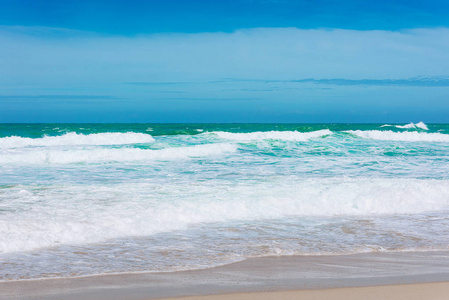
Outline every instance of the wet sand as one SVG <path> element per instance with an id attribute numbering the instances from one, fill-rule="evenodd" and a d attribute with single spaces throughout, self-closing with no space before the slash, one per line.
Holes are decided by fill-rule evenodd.
<path id="1" fill-rule="evenodd" d="M 13 281 L 0 283 L 0 299 L 126 299 L 137 300 L 195 296 L 187 299 L 219 300 L 224 299 L 375 299 L 446 299 L 449 294 L 449 252 L 407 252 L 403 253 L 371 253 L 336 256 L 293 256 L 254 258 L 224 266 L 201 270 L 165 273 L 152 273 L 107 275 L 76 278 Z"/>

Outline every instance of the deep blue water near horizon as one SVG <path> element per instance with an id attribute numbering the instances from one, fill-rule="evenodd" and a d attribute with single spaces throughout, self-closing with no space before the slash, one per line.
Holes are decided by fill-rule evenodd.
<path id="1" fill-rule="evenodd" d="M 19 280 L 36 278 L 69 277 L 99 274 L 188 270 L 221 265 L 257 256 L 342 254 L 378 251 L 402 251 L 447 250 L 449 246 L 449 124 L 425 124 L 421 122 L 406 124 L 76 124 L 0 124 L 0 280 Z"/>

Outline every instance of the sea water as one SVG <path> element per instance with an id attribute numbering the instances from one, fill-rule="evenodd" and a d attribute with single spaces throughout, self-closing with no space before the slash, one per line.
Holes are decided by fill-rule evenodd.
<path id="1" fill-rule="evenodd" d="M 190 270 L 222 265 L 258 256 L 343 254 L 379 251 L 421 251 L 449 249 L 449 125 L 419 123 L 406 124 L 0 124 L 0 281 L 118 273 Z"/>

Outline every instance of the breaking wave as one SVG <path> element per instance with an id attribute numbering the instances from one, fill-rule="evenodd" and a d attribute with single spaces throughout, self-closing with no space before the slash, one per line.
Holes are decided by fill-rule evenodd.
<path id="1" fill-rule="evenodd" d="M 100 242 L 108 239 L 129 236 L 143 236 L 186 228 L 191 225 L 203 223 L 251 220 L 266 220 L 294 216 L 308 216 L 369 215 L 422 212 L 447 208 L 449 204 L 449 182 L 445 180 L 393 179 L 346 179 L 338 178 L 320 179 L 286 178 L 282 177 L 266 183 L 225 185 L 214 182 L 199 185 L 189 181 L 182 183 L 129 183 L 121 185 L 64 186 L 35 191 L 32 187 L 22 186 L 7 190 L 0 190 L 0 199 L 7 197 L 25 201 L 33 200 L 36 204 L 28 210 L 0 220 L 0 252 L 22 251 L 61 244 L 79 244 Z"/>
<path id="2" fill-rule="evenodd" d="M 449 142 L 449 135 L 440 133 L 411 132 L 400 132 L 386 131 L 372 130 L 368 131 L 356 130 L 350 130 L 345 132 L 364 138 L 377 140 L 394 141 L 402 141 L 425 142 Z"/>
<path id="3" fill-rule="evenodd" d="M 42 149 L 31 151 L 27 151 L 16 153 L 5 153 L 0 156 L 0 163 L 17 163 L 40 164 L 59 164 L 82 163 L 122 162 L 154 160 L 165 160 L 182 159 L 218 155 L 223 153 L 236 152 L 237 146 L 230 144 L 207 144 L 185 147 L 177 147 L 155 150 L 131 148 L 109 149 L 82 149 L 52 150 Z"/>
<path id="4" fill-rule="evenodd" d="M 414 122 L 404 125 L 393 125 L 387 124 L 380 126 L 383 127 L 395 127 L 401 129 L 417 129 L 417 128 L 425 130 L 429 130 L 426 124 L 421 121 L 421 122 L 414 124 L 416 123 L 412 123 Z"/>
<path id="5" fill-rule="evenodd" d="M 15 136 L 0 138 L 0 148 L 15 148 L 33 146 L 59 146 L 82 145 L 121 145 L 126 144 L 147 143 L 154 142 L 154 139 L 151 135 L 147 134 L 133 132 L 121 133 L 117 132 L 95 133 L 86 135 L 73 132 L 70 132 L 63 135 L 57 136 L 45 136 L 41 138 L 30 138 Z"/>
<path id="6" fill-rule="evenodd" d="M 275 140 L 298 141 L 306 141 L 315 138 L 331 135 L 333 134 L 330 130 L 326 129 L 321 130 L 309 132 L 287 131 L 276 131 L 258 132 L 240 133 L 236 133 L 219 131 L 211 132 L 213 134 L 219 137 L 219 138 L 236 141 L 248 141 L 271 140 Z"/>

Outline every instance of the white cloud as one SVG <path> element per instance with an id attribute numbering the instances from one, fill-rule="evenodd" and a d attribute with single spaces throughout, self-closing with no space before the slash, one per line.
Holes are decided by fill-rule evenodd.
<path id="1" fill-rule="evenodd" d="M 242 30 L 230 33 L 169 34 L 131 37 L 113 36 L 102 36 L 61 29 L 41 28 L 17 28 L 1 27 L 0 32 L 0 85 L 4 87 L 25 86 L 55 87 L 104 86 L 125 82 L 217 80 L 223 78 L 258 79 L 278 79 L 282 80 L 310 78 L 381 79 L 408 78 L 418 76 L 430 76 L 447 75 L 449 68 L 449 28 L 426 29 L 415 29 L 397 32 L 393 31 L 363 31 L 332 29 L 304 30 L 293 28 L 265 28 Z"/>

